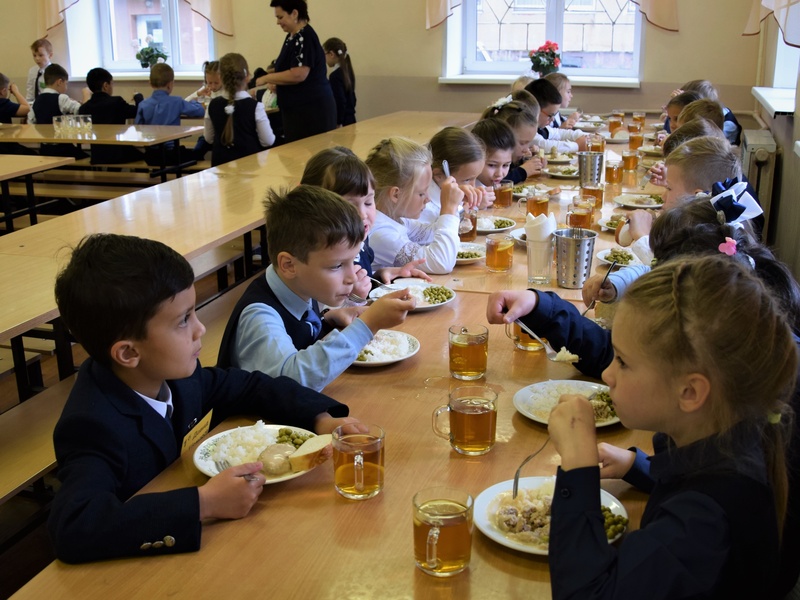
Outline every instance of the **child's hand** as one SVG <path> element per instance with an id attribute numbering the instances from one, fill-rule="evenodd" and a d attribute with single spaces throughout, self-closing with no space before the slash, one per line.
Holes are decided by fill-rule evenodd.
<path id="1" fill-rule="evenodd" d="M 386 267 L 378 270 L 375 274 L 377 278 L 387 284 L 396 278 L 401 277 L 412 277 L 424 279 L 425 281 L 432 282 L 431 277 L 426 273 L 417 268 L 417 267 L 425 262 L 425 259 L 416 259 L 400 267 Z"/>
<path id="2" fill-rule="evenodd" d="M 462 202 L 464 208 L 469 210 L 477 208 L 480 202 L 481 197 L 480 194 L 479 189 L 473 186 L 461 184 L 458 186 L 464 194 L 464 198 Z"/>
<path id="3" fill-rule="evenodd" d="M 357 280 L 353 288 L 353 293 L 354 293 L 363 298 L 367 298 L 372 288 L 370 279 L 366 270 L 362 266 L 356 273 Z"/>
<path id="4" fill-rule="evenodd" d="M 241 518 L 247 515 L 259 497 L 266 479 L 261 472 L 262 462 L 255 462 L 235 466 L 223 471 L 198 488 L 200 515 L 201 520 L 210 518 L 233 519 Z"/>
<path id="5" fill-rule="evenodd" d="M 465 195 L 458 185 L 455 179 L 451 176 L 446 179 L 440 187 L 441 191 L 440 201 L 441 207 L 440 214 L 448 214 L 457 215 L 459 206 L 463 200 Z"/>
<path id="6" fill-rule="evenodd" d="M 19 95 L 19 90 L 18 86 L 14 83 L 10 83 L 9 88 L 11 94 L 15 96 L 15 97 Z"/>
<path id="7" fill-rule="evenodd" d="M 562 128 L 573 129 L 582 116 L 582 113 L 577 110 L 572 113 L 562 125 Z"/>
<path id="8" fill-rule="evenodd" d="M 481 204 L 479 207 L 480 209 L 484 209 L 488 208 L 492 206 L 496 198 L 493 187 L 487 186 L 483 188 L 482 187 L 483 193 Z"/>
<path id="9" fill-rule="evenodd" d="M 503 290 L 505 291 L 495 292 L 490 295 L 487 301 L 487 308 L 486 313 L 488 322 L 492 324 L 502 324 L 511 323 L 517 319 L 528 314 L 535 309 L 538 302 L 538 297 L 536 293 L 530 290 Z"/>
<path id="10" fill-rule="evenodd" d="M 548 422 L 548 431 L 556 449 L 561 456 L 561 468 L 566 471 L 582 467 L 597 466 L 599 462 L 598 450 L 596 443 L 596 429 L 594 411 L 587 398 L 579 395 L 567 394 L 561 396 L 559 402 L 551 411 Z"/>
<path id="11" fill-rule="evenodd" d="M 541 174 L 545 164 L 544 159 L 538 156 L 535 156 L 524 162 L 521 166 L 526 173 L 528 177 L 536 176 Z"/>
<path id="12" fill-rule="evenodd" d="M 613 284 L 607 279 L 601 289 L 600 285 L 605 277 L 601 275 L 593 275 L 585 281 L 582 291 L 582 298 L 585 305 L 589 306 L 592 301 L 608 302 L 612 302 L 616 299 L 617 291 Z"/>
<path id="13" fill-rule="evenodd" d="M 368 426 L 362 423 L 357 419 L 353 417 L 334 418 L 329 413 L 325 412 L 317 416 L 314 427 L 315 434 L 323 434 L 332 433 L 337 427 L 342 426 L 345 433 L 365 433 L 369 431 Z"/>
<path id="14" fill-rule="evenodd" d="M 584 151 L 588 150 L 588 143 L 589 137 L 588 135 L 584 135 L 575 140 L 578 146 L 578 150 L 580 151 Z"/>
<path id="15" fill-rule="evenodd" d="M 649 169 L 650 179 L 650 183 L 654 185 L 662 186 L 666 186 L 666 168 L 664 162 L 657 162 Z"/>
<path id="16" fill-rule="evenodd" d="M 634 452 L 621 448 L 603 442 L 597 445 L 601 467 L 600 474 L 601 478 L 610 479 L 619 479 L 625 476 L 633 465 L 636 456 Z"/>
<path id="17" fill-rule="evenodd" d="M 635 210 L 629 214 L 628 218 L 629 228 L 629 232 L 633 240 L 635 241 L 644 236 L 649 235 L 650 230 L 654 219 L 653 214 L 645 210 Z"/>
<path id="18" fill-rule="evenodd" d="M 656 134 L 655 145 L 658 146 L 663 146 L 663 144 L 668 135 L 664 130 L 660 131 Z"/>
<path id="19" fill-rule="evenodd" d="M 331 309 L 325 314 L 325 318 L 326 322 L 339 329 L 347 327 L 368 308 L 364 305 L 358 306 L 349 306 Z"/>
<path id="20" fill-rule="evenodd" d="M 361 316 L 361 318 L 374 334 L 381 329 L 390 328 L 400 324 L 405 320 L 408 311 L 416 307 L 416 300 L 409 293 L 407 288 L 386 294 L 374 302 Z"/>

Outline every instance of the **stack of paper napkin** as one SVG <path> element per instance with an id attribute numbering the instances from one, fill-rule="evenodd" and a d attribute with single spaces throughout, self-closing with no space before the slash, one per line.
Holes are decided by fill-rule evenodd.
<path id="1" fill-rule="evenodd" d="M 553 213 L 546 215 L 539 215 L 535 217 L 528 213 L 525 226 L 526 239 L 533 241 L 546 241 L 550 239 L 557 227 L 557 222 Z"/>

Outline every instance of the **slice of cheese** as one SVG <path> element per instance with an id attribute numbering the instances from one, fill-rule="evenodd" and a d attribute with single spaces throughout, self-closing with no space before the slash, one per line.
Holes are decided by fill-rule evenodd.
<path id="1" fill-rule="evenodd" d="M 310 438 L 299 447 L 294 453 L 289 456 L 289 463 L 293 472 L 298 472 L 307 470 L 326 460 L 328 456 L 324 454 L 327 448 L 332 443 L 332 436 L 328 433 Z"/>

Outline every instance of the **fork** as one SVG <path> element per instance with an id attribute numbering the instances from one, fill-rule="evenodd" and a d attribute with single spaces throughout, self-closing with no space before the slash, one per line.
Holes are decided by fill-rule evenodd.
<path id="1" fill-rule="evenodd" d="M 228 460 L 221 460 L 219 461 L 214 461 L 214 464 L 218 472 L 218 474 L 227 469 L 231 467 L 231 465 Z M 247 474 L 242 476 L 246 481 L 254 481 L 258 479 L 258 477 L 251 474 Z"/>
<path id="2" fill-rule="evenodd" d="M 552 348 L 548 342 L 544 341 L 526 325 L 519 319 L 515 320 L 515 322 L 519 327 L 529 335 L 537 340 L 542 345 L 545 350 L 546 355 L 549 360 L 556 362 L 562 362 L 557 360 L 557 352 Z"/>
<path id="3" fill-rule="evenodd" d="M 543 450 L 550 440 L 550 437 L 548 436 L 540 448 L 525 458 L 520 465 L 516 471 L 514 477 L 512 495 L 512 499 L 516 498 L 518 494 L 518 487 L 520 474 L 523 467 L 526 464 Z"/>
<path id="4" fill-rule="evenodd" d="M 599 286 L 600 291 L 606 282 L 613 268 L 617 265 L 617 260 L 613 260 Z M 587 307 L 581 314 L 582 318 L 587 315 L 588 311 L 595 307 L 597 300 L 595 296 Z"/>

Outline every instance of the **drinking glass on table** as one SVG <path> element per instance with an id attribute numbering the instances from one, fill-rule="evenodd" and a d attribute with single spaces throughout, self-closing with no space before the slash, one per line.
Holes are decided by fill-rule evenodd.
<path id="1" fill-rule="evenodd" d="M 485 326 L 479 325 L 464 326 L 459 324 L 449 327 L 449 369 L 452 377 L 463 380 L 476 380 L 481 378 L 486 374 L 488 354 L 488 330 Z"/>
<path id="2" fill-rule="evenodd" d="M 588 200 L 576 199 L 568 205 L 566 217 L 566 221 L 569 227 L 587 229 L 591 228 L 593 213 L 593 203 Z"/>
<path id="3" fill-rule="evenodd" d="M 418 568 L 427 574 L 437 577 L 448 577 L 461 572 L 468 567 L 470 562 L 473 525 L 473 499 L 467 492 L 451 487 L 435 487 L 419 491 L 412 499 L 414 551 L 415 563 Z"/>
<path id="4" fill-rule="evenodd" d="M 598 134 L 593 134 L 589 137 L 587 150 L 593 152 L 605 152 L 605 147 L 606 143 L 605 139 L 602 135 Z"/>
<path id="5" fill-rule="evenodd" d="M 618 184 L 622 182 L 622 167 L 620 161 L 610 161 L 605 163 L 605 182 L 608 184 Z"/>
<path id="6" fill-rule="evenodd" d="M 626 171 L 634 171 L 638 168 L 639 160 L 638 150 L 626 150 L 622 152 L 623 162 L 623 169 Z"/>
<path id="7" fill-rule="evenodd" d="M 644 128 L 646 121 L 646 112 L 634 112 L 632 117 L 634 122 L 640 123 L 640 130 Z"/>
<path id="8" fill-rule="evenodd" d="M 511 206 L 513 195 L 513 181 L 505 179 L 494 185 L 495 200 L 493 206 L 497 208 L 506 208 Z"/>
<path id="9" fill-rule="evenodd" d="M 629 134 L 629 150 L 636 150 L 643 145 L 643 134 L 640 130 L 640 132 L 634 132 Z"/>
<path id="10" fill-rule="evenodd" d="M 585 184 L 581 186 L 580 191 L 581 198 L 584 199 L 591 196 L 594 200 L 594 207 L 597 209 L 602 209 L 603 203 L 603 199 L 604 187 L 602 183 L 596 184 Z"/>
<path id="11" fill-rule="evenodd" d="M 433 411 L 432 420 L 433 431 L 438 436 L 449 440 L 453 450 L 461 454 L 475 456 L 488 453 L 496 442 L 497 394 L 488 386 L 470 386 L 457 388 L 450 392 L 448 404 L 438 407 Z M 449 427 L 443 428 L 440 422 L 445 413 L 449 413 Z"/>
<path id="12" fill-rule="evenodd" d="M 513 262 L 514 240 L 509 234 L 489 234 L 486 238 L 486 253 L 485 262 L 489 271 L 494 272 L 505 272 L 511 270 Z"/>
<path id="13" fill-rule="evenodd" d="M 370 425 L 367 432 L 349 433 L 349 426 L 338 426 L 332 434 L 334 481 L 336 491 L 345 498 L 356 500 L 368 499 L 381 492 L 384 481 L 384 443 L 385 433 L 378 425 Z"/>
<path id="14" fill-rule="evenodd" d="M 549 194 L 541 192 L 521 199 L 518 202 L 518 209 L 524 214 L 530 214 L 534 217 L 541 215 L 547 214 L 549 203 Z M 523 210 L 522 203 L 525 202 L 525 207 Z"/>
<path id="15" fill-rule="evenodd" d="M 510 338 L 514 343 L 515 347 L 521 350 L 528 351 L 540 351 L 544 348 L 540 342 L 521 329 L 521 327 L 516 323 L 510 323 L 505 325 L 505 330 L 506 336 Z M 549 264 L 552 265 L 552 241 L 549 242 L 550 249 Z M 549 278 L 546 283 L 549 283 Z"/>

